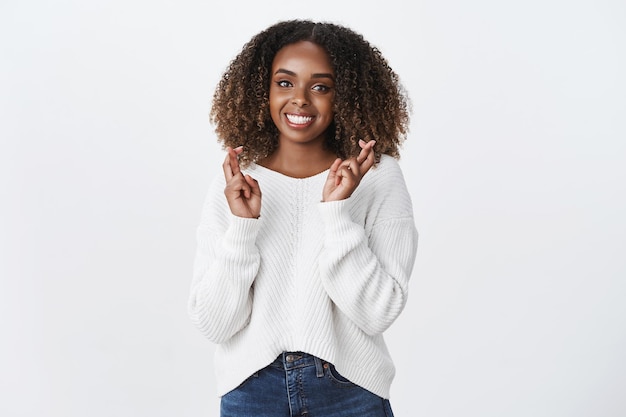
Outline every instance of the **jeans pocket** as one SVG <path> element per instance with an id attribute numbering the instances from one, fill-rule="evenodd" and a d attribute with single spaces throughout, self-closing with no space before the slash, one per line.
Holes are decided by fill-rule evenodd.
<path id="1" fill-rule="evenodd" d="M 261 370 L 258 371 L 248 377 L 243 381 L 240 384 L 236 389 L 241 389 L 246 386 L 251 382 L 258 378 L 259 376 L 259 372 L 263 371 Z"/>
<path id="2" fill-rule="evenodd" d="M 325 363 L 324 366 L 327 372 L 328 378 L 335 384 L 339 386 L 348 387 L 352 387 L 356 385 L 346 378 L 341 375 L 336 369 L 335 366 L 329 363 Z"/>

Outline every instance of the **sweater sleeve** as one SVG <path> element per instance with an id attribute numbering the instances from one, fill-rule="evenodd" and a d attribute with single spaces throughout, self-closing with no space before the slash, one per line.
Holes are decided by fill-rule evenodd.
<path id="1" fill-rule="evenodd" d="M 191 320 L 208 339 L 215 343 L 225 342 L 249 323 L 253 299 L 252 286 L 260 264 L 260 255 L 255 243 L 259 230 L 260 220 L 236 217 L 229 211 L 223 195 L 223 184 L 219 181 L 214 181 L 205 201 L 200 225 L 197 230 L 197 247 L 194 265 L 193 277 L 188 305 L 188 312 Z"/>
<path id="2" fill-rule="evenodd" d="M 360 191 L 375 194 L 376 204 L 370 204 L 367 215 L 372 223 L 372 227 L 368 229 L 353 220 L 350 208 L 353 197 L 340 201 L 319 203 L 320 212 L 325 223 L 325 243 L 320 262 L 321 276 L 324 287 L 332 300 L 344 314 L 368 335 L 374 335 L 382 333 L 394 322 L 405 306 L 408 293 L 408 285 L 416 256 L 418 235 L 415 227 L 410 199 L 400 172 L 396 171 L 393 181 L 383 181 L 384 186 Z"/>

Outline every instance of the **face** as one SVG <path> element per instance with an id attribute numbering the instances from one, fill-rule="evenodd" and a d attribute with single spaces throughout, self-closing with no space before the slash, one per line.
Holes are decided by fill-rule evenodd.
<path id="1" fill-rule="evenodd" d="M 271 116 L 279 131 L 279 140 L 282 145 L 286 141 L 304 144 L 316 143 L 323 144 L 325 139 L 325 132 L 333 119 L 333 104 L 335 92 L 334 73 L 328 56 L 324 49 L 318 45 L 308 41 L 302 41 L 284 47 L 277 52 L 272 65 L 272 76 L 269 94 Z"/>

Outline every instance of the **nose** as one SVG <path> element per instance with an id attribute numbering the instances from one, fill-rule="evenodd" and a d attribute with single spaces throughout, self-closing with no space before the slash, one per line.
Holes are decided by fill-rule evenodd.
<path id="1" fill-rule="evenodd" d="M 292 104 L 302 107 L 306 106 L 310 103 L 309 102 L 308 96 L 306 88 L 294 88 L 293 90 L 294 94 L 292 98 Z"/>

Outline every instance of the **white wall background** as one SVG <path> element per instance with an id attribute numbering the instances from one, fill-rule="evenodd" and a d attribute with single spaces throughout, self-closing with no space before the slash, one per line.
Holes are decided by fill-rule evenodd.
<path id="1" fill-rule="evenodd" d="M 433 1 L 399 1 L 233 2 L 137 0 L 85 1 L 2 0 L 0 10 L 0 415 L 8 417 L 125 417 L 218 416 L 211 363 L 213 348 L 191 325 L 185 312 L 200 208 L 207 185 L 223 157 L 207 119 L 212 91 L 226 64 L 252 35 L 280 19 L 300 17 L 335 21 L 355 28 L 384 52 L 414 98 L 414 119 L 402 162 L 413 198 L 421 241 L 407 309 L 387 335 L 398 369 L 391 396 L 396 417 L 626 416 L 626 166 L 626 4 L 620 0 Z"/>

